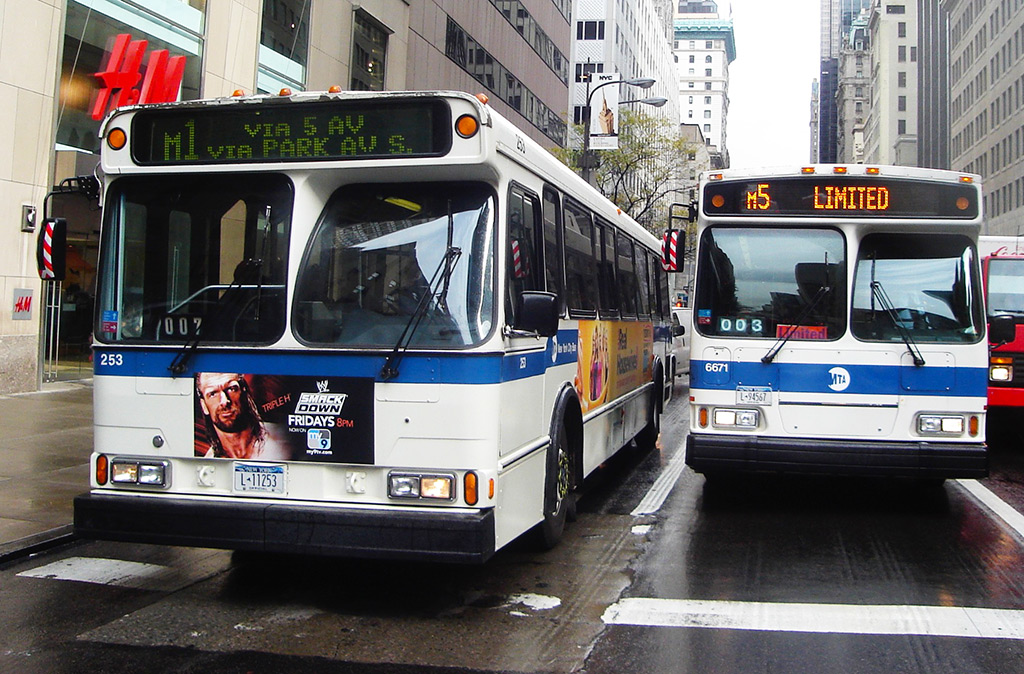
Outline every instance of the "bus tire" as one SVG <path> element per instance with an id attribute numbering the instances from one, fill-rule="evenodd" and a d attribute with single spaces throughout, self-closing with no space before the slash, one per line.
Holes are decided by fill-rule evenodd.
<path id="1" fill-rule="evenodd" d="M 549 550 L 555 547 L 562 536 L 567 519 L 575 519 L 575 500 L 572 488 L 573 477 L 572 458 L 564 421 L 559 421 L 547 450 L 544 489 L 543 520 L 536 526 L 536 537 L 539 547 L 544 550 Z"/>
<path id="2" fill-rule="evenodd" d="M 647 424 L 634 438 L 637 447 L 645 451 L 654 449 L 660 436 L 661 426 L 661 418 L 663 406 L 662 399 L 662 376 L 659 368 L 657 372 L 651 392 L 651 404 Z"/>

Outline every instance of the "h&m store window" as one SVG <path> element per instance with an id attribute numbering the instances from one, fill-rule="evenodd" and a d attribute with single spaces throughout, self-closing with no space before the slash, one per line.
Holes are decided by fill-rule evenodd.
<path id="1" fill-rule="evenodd" d="M 100 147 L 98 133 L 101 120 L 112 109 L 121 105 L 140 102 L 142 84 L 150 68 L 154 68 L 162 88 L 155 87 L 147 93 L 151 96 L 174 96 L 182 101 L 199 98 L 206 0 L 189 0 L 183 2 L 143 3 L 125 0 L 68 0 L 58 110 L 57 149 L 97 153 Z"/>

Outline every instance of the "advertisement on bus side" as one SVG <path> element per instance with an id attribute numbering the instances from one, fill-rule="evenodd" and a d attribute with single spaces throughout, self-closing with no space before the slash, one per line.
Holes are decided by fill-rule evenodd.
<path id="1" fill-rule="evenodd" d="M 651 380 L 651 362 L 653 350 L 653 329 L 650 323 L 630 321 L 580 321 L 578 343 L 578 367 L 575 385 L 584 413 L 609 402 Z"/>

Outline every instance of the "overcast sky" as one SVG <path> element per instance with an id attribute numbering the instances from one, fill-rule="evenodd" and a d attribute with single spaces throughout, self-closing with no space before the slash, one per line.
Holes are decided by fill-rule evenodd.
<path id="1" fill-rule="evenodd" d="M 767 0 L 728 0 L 719 2 L 720 16 L 728 16 L 722 9 L 731 3 L 737 57 L 730 66 L 728 129 L 727 143 L 733 168 L 803 164 L 809 161 L 809 134 L 811 87 L 819 69 L 819 0 L 788 0 L 784 3 Z"/>

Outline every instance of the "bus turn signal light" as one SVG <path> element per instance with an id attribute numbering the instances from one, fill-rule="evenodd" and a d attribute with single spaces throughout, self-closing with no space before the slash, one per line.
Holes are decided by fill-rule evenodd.
<path id="1" fill-rule="evenodd" d="M 108 458 L 104 455 L 97 455 L 95 466 L 95 478 L 98 485 L 103 486 L 107 484 L 108 478 Z"/>
<path id="2" fill-rule="evenodd" d="M 469 471 L 464 474 L 464 496 L 466 504 L 471 506 L 476 505 L 479 499 L 478 488 L 478 478 L 475 472 Z"/>
<path id="3" fill-rule="evenodd" d="M 469 114 L 460 116 L 457 120 L 455 127 L 458 134 L 464 138 L 470 138 L 476 134 L 479 128 L 479 124 L 475 117 Z"/>

